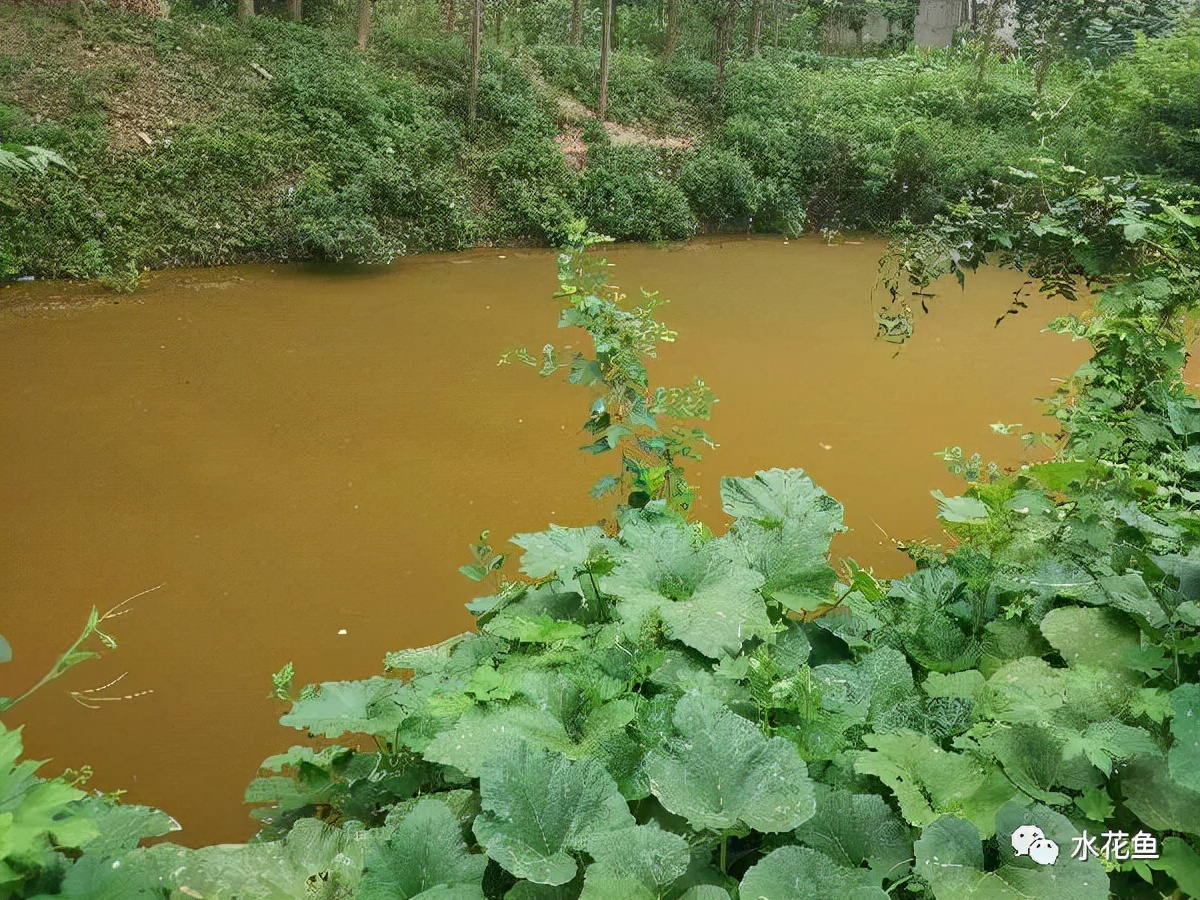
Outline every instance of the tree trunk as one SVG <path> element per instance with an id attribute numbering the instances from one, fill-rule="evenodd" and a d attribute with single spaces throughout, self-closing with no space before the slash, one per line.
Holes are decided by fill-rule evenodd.
<path id="1" fill-rule="evenodd" d="M 982 23 L 983 39 L 978 55 L 976 79 L 976 93 L 981 89 L 988 60 L 990 56 L 999 23 L 1002 0 L 990 0 Z"/>
<path id="2" fill-rule="evenodd" d="M 456 5 L 455 0 L 443 0 L 444 11 L 445 15 L 445 30 L 453 33 L 456 29 Z"/>
<path id="3" fill-rule="evenodd" d="M 612 22 L 613 0 L 601 0 L 603 9 L 600 58 L 600 72 L 598 116 L 601 122 L 606 121 L 608 104 L 608 87 Z"/>
<path id="4" fill-rule="evenodd" d="M 765 0 L 753 0 L 751 8 L 748 41 L 748 56 L 753 57 L 759 54 L 765 9 Z"/>
<path id="5" fill-rule="evenodd" d="M 664 48 L 662 54 L 664 58 L 670 57 L 674 52 L 677 40 L 679 12 L 679 0 L 667 0 L 666 17 L 666 31 Z"/>
<path id="6" fill-rule="evenodd" d="M 482 33 L 483 27 L 484 0 L 473 0 L 471 32 L 470 39 L 471 66 L 468 101 L 467 119 L 468 129 L 473 128 L 476 120 L 480 77 Z"/>
<path id="7" fill-rule="evenodd" d="M 583 13 L 582 4 L 583 0 L 572 0 L 570 26 L 570 43 L 575 46 L 581 45 L 582 41 L 582 35 Z"/>
<path id="8" fill-rule="evenodd" d="M 372 21 L 374 0 L 359 0 L 358 13 L 357 38 L 357 43 L 360 50 L 365 50 L 367 45 Z"/>
<path id="9" fill-rule="evenodd" d="M 302 0 L 288 0 L 288 5 L 292 20 L 296 22 L 302 21 Z"/>
<path id="10" fill-rule="evenodd" d="M 719 94 L 723 89 L 726 76 L 726 70 L 737 14 L 738 0 L 722 0 L 722 5 L 716 25 L 716 56 L 717 74 L 716 87 Z"/>
<path id="11" fill-rule="evenodd" d="M 255 15 L 255 7 L 254 0 L 238 0 L 237 15 L 239 22 L 246 22 Z"/>

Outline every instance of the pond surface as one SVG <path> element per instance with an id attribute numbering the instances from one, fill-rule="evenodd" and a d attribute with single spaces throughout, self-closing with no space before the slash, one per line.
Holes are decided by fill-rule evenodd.
<path id="1" fill-rule="evenodd" d="M 299 683 L 376 675 L 385 651 L 439 641 L 471 625 L 463 606 L 477 591 L 457 573 L 479 531 L 489 528 L 498 547 L 513 533 L 594 522 L 608 510 L 586 492 L 617 460 L 579 453 L 590 393 L 522 366 L 496 367 L 504 347 L 579 342 L 580 334 L 556 331 L 555 264 L 550 251 L 483 251 L 405 259 L 387 269 L 352 275 L 294 266 L 158 273 L 132 298 L 54 283 L 16 286 L 0 292 L 0 625 L 17 657 L 0 671 L 0 693 L 13 696 L 37 679 L 77 635 L 93 603 L 102 609 L 162 583 L 113 624 L 120 648 L 82 666 L 11 711 L 6 724 L 24 724 L 29 756 L 54 759 L 46 771 L 91 764 L 95 789 L 127 789 L 127 799 L 164 807 L 182 823 L 185 843 L 241 840 L 255 829 L 240 798 L 261 759 L 304 738 L 276 724 L 283 706 L 270 698 L 270 674 L 293 659 Z M 1011 273 L 984 272 L 962 293 L 952 284 L 917 318 L 915 338 L 902 350 L 875 337 L 877 242 L 828 246 L 818 240 L 725 239 L 661 248 L 610 247 L 616 282 L 632 292 L 644 285 L 673 300 L 658 314 L 681 334 L 652 369 L 657 384 L 704 377 L 720 399 L 709 429 L 720 445 L 696 467 L 705 521 L 723 531 L 717 479 L 771 467 L 802 467 L 846 507 L 850 531 L 833 548 L 891 576 L 908 569 L 890 538 L 937 537 L 930 489 L 962 490 L 933 453 L 955 443 L 1009 466 L 1021 461 L 1020 440 L 993 434 L 989 422 L 1042 426 L 1037 401 L 1085 358 L 1084 346 L 1039 330 L 1069 304 L 1033 299 L 1029 310 L 994 327 L 1022 280 Z M 86 709 L 66 692 L 96 688 L 125 672 L 129 675 L 101 696 L 153 693 Z"/>

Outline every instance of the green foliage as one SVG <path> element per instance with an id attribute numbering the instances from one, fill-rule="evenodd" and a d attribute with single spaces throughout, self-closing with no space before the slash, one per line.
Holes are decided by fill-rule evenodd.
<path id="1" fill-rule="evenodd" d="M 447 804 L 435 799 L 424 799 L 415 804 L 387 839 L 373 847 L 365 856 L 362 880 L 358 887 L 357 896 L 364 899 L 395 900 L 434 896 L 437 888 L 453 888 L 445 895 L 455 897 L 484 896 L 478 887 L 486 867 L 486 858 L 467 853 L 458 820 Z"/>
<path id="2" fill-rule="evenodd" d="M 541 241 L 556 245 L 565 244 L 578 200 L 577 179 L 568 171 L 560 151 L 546 135 L 529 131 L 521 131 L 514 135 L 510 143 L 489 154 L 487 160 L 487 178 L 496 206 L 495 226 L 500 237 Z"/>
<path id="3" fill-rule="evenodd" d="M 698 219 L 714 227 L 746 222 L 753 219 L 762 202 L 762 192 L 751 166 L 734 151 L 703 146 L 690 155 L 680 171 L 679 183 L 691 203 Z"/>
<path id="4" fill-rule="evenodd" d="M 1171 17 L 1171 3 L 1110 3 L 1100 12 L 1071 3 L 1021 3 L 1023 56 L 979 62 L 975 48 L 936 54 L 877 48 L 883 57 L 850 59 L 816 53 L 825 16 L 858 18 L 872 4 L 901 24 L 911 16 L 912 3 L 770 4 L 760 54 L 740 60 L 749 4 L 743 3 L 724 87 L 717 93 L 713 53 L 715 5 L 684 3 L 675 52 L 663 59 L 660 9 L 649 2 L 620 3 L 609 90 L 609 117 L 639 128 L 613 148 L 589 133 L 592 151 L 582 176 L 568 168 L 552 140 L 556 125 L 579 124 L 568 97 L 596 109 L 599 8 L 586 4 L 583 45 L 567 46 L 569 3 L 502 3 L 489 9 L 475 131 L 464 133 L 469 59 L 464 34 L 444 31 L 441 10 L 432 0 L 378 9 L 368 52 L 353 48 L 340 6 L 311 0 L 302 27 L 267 14 L 240 26 L 220 6 L 176 0 L 170 20 L 157 22 L 100 6 L 86 17 L 34 7 L 4 8 L 5 27 L 30 32 L 4 64 L 13 86 L 0 109 L 6 156 L 0 174 L 6 272 L 102 279 L 117 289 L 133 289 L 144 267 L 314 258 L 379 264 L 405 253 L 495 241 L 565 242 L 577 214 L 616 238 L 662 240 L 685 237 L 701 226 L 799 234 L 803 229 L 887 229 L 907 219 L 923 223 L 1035 155 L 1050 154 L 1093 172 L 1158 171 L 1169 183 L 1197 177 L 1195 85 L 1200 43 L 1193 16 Z M 19 174 L 9 171 L 26 146 L 39 146 L 74 166 Z M 652 138 L 663 132 L 696 149 L 659 152 Z"/>
<path id="5" fill-rule="evenodd" d="M 1089 111 L 1094 117 L 1107 116 L 1110 124 L 1096 136 L 1124 166 L 1147 172 L 1160 166 L 1179 173 L 1194 182 L 1200 175 L 1200 112 L 1194 102 L 1194 85 L 1200 77 L 1200 26 L 1194 21 L 1174 34 L 1147 39 L 1141 37 L 1134 52 L 1120 59 L 1085 86 Z"/>
<path id="6" fill-rule="evenodd" d="M 668 811 L 683 817 L 698 831 L 724 832 L 746 827 L 766 833 L 792 831 L 815 813 L 815 801 L 807 770 L 795 747 L 783 738 L 766 738 L 752 723 L 725 708 L 718 700 L 690 693 L 677 703 L 672 719 L 675 734 L 667 738 L 662 749 L 651 750 L 644 763 L 650 789 Z"/>
<path id="7" fill-rule="evenodd" d="M 678 422 L 708 418 L 715 399 L 703 381 L 696 379 L 683 388 L 650 387 L 644 361 L 657 355 L 658 344 L 674 341 L 676 334 L 653 318 L 653 311 L 667 301 L 643 289 L 641 305 L 626 309 L 626 295 L 607 281 L 608 260 L 588 256 L 586 248 L 609 239 L 582 233 L 586 223 L 575 222 L 572 249 L 559 255 L 559 298 L 567 303 L 559 319 L 559 327 L 583 327 L 592 339 L 594 358 L 578 350 L 565 362 L 552 344 L 543 346 L 540 363 L 527 349 L 506 351 L 500 362 L 508 362 L 514 357 L 538 369 L 544 378 L 566 367 L 569 382 L 592 389 L 596 395 L 582 429 L 595 439 L 580 449 L 597 455 L 621 448 L 621 468 L 617 476 L 605 476 L 592 492 L 597 497 L 619 489 L 629 508 L 644 508 L 654 500 L 663 500 L 672 511 L 687 512 L 695 495 L 684 476 L 681 461 L 699 458 L 698 445 L 711 443 L 703 429 L 684 429 Z M 673 575 L 681 583 L 676 592 L 692 593 L 707 577 L 690 560 L 680 562 L 690 571 Z M 654 602 L 648 595 L 661 582 L 653 572 L 646 572 L 639 599 L 629 599 L 645 613 Z M 719 578 L 720 561 L 713 560 L 712 578 Z M 523 560 L 524 570 L 529 572 L 528 554 Z"/>
<path id="8" fill-rule="evenodd" d="M 654 149 L 642 146 L 612 146 L 593 144 L 588 147 L 588 164 L 581 182 L 581 210 L 593 227 L 617 240 L 643 240 L 658 241 L 682 239 L 694 233 L 697 226 L 684 191 L 669 177 L 667 164 Z"/>
<path id="9" fill-rule="evenodd" d="M 9 730 L 0 722 L 0 898 L 17 898 L 58 892 L 60 885 L 68 896 L 71 877 L 68 858 L 88 853 L 90 862 L 118 850 L 135 847 L 142 838 L 159 836 L 180 827 L 164 813 L 143 807 L 121 805 L 106 797 L 90 795 L 78 787 L 86 780 L 83 776 L 70 780 L 65 776 L 47 779 L 34 774 L 44 763 L 18 759 L 22 751 L 21 729 Z"/>

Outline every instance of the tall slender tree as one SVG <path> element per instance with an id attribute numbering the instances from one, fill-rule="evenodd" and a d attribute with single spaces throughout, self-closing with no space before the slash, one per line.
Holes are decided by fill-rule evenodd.
<path id="1" fill-rule="evenodd" d="M 748 55 L 752 57 L 759 54 L 765 10 L 765 0 L 753 0 L 751 5 L 747 49 Z"/>
<path id="2" fill-rule="evenodd" d="M 602 0 L 602 16 L 599 97 L 598 116 L 601 122 L 606 121 L 608 104 L 608 88 L 613 10 L 613 0 Z"/>
<path id="3" fill-rule="evenodd" d="M 484 0 L 473 0 L 470 42 L 471 65 L 468 98 L 467 123 L 469 128 L 473 128 L 476 122 L 480 77 L 482 36 L 484 12 Z"/>
<path id="4" fill-rule="evenodd" d="M 238 0 L 237 15 L 239 22 L 246 22 L 255 15 L 255 4 L 254 0 Z"/>
<path id="5" fill-rule="evenodd" d="M 572 0 L 571 8 L 570 31 L 570 43 L 575 46 L 581 45 L 582 41 L 583 7 L 583 0 Z"/>
<path id="6" fill-rule="evenodd" d="M 288 0 L 288 7 L 293 21 L 298 22 L 302 21 L 302 0 Z"/>
<path id="7" fill-rule="evenodd" d="M 443 0 L 443 7 L 445 26 L 445 30 L 453 33 L 456 29 L 457 13 L 455 0 Z"/>
<path id="8" fill-rule="evenodd" d="M 368 42 L 372 21 L 374 6 L 374 0 L 359 0 L 358 7 L 357 43 L 360 50 L 365 50 Z"/>
<path id="9" fill-rule="evenodd" d="M 674 52 L 677 41 L 679 18 L 679 6 L 680 0 L 666 0 L 666 27 L 664 47 L 662 54 L 664 58 L 670 57 Z"/>
<path id="10" fill-rule="evenodd" d="M 734 30 L 736 26 L 739 0 L 719 0 L 714 7 L 716 40 L 716 56 L 715 61 L 717 68 L 716 88 L 718 92 L 723 90 L 726 77 L 726 71 Z"/>

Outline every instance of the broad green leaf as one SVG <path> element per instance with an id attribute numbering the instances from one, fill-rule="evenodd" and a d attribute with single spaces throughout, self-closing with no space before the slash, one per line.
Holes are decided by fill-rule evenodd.
<path id="1" fill-rule="evenodd" d="M 165 812 L 150 807 L 95 800 L 90 805 L 89 813 L 95 825 L 96 836 L 85 842 L 83 846 L 87 853 L 110 855 L 137 847 L 143 839 L 154 837 L 181 830 L 179 823 Z"/>
<path id="2" fill-rule="evenodd" d="M 741 551 L 745 564 L 763 578 L 762 595 L 793 611 L 813 611 L 833 601 L 832 589 L 838 578 L 828 562 L 829 537 L 800 523 L 789 520 L 779 524 L 764 525 L 754 521 L 739 522 L 732 536 Z"/>
<path id="3" fill-rule="evenodd" d="M 894 878 L 902 874 L 899 864 L 911 857 L 911 843 L 907 828 L 882 797 L 871 794 L 854 794 L 844 788 L 833 788 L 816 783 L 816 815 L 796 829 L 795 836 L 798 841 L 829 856 L 837 864 L 855 868 L 866 864 L 872 869 Z"/>
<path id="4" fill-rule="evenodd" d="M 1048 489 L 1055 491 L 1062 491 L 1074 484 L 1084 485 L 1090 479 L 1104 475 L 1104 468 L 1093 460 L 1071 461 L 1042 463 L 1031 465 L 1028 470 L 1029 474 Z"/>
<path id="5" fill-rule="evenodd" d="M 939 490 L 935 490 L 930 493 L 939 503 L 938 518 L 951 523 L 981 524 L 987 521 L 989 513 L 988 507 L 978 499 L 965 496 L 947 497 Z"/>
<path id="6" fill-rule="evenodd" d="M 0 722 L 0 869 L 10 860 L 18 870 L 40 867 L 43 863 L 52 861 L 52 856 L 43 861 L 40 857 L 50 854 L 52 843 L 67 848 L 79 847 L 97 836 L 98 830 L 84 793 L 60 779 L 41 779 L 34 774 L 43 763 L 29 760 L 18 761 L 23 749 L 21 728 L 9 730 Z M 17 874 L 17 884 L 24 879 Z"/>
<path id="7" fill-rule="evenodd" d="M 724 831 L 742 824 L 763 832 L 792 831 L 815 813 L 815 797 L 807 768 L 793 744 L 782 738 L 766 738 L 754 724 L 727 709 L 716 700 L 692 693 L 678 701 L 672 719 L 676 734 L 646 756 L 645 768 L 652 792 L 666 809 L 687 819 L 696 830 Z"/>
<path id="8" fill-rule="evenodd" d="M 362 863 L 354 834 L 312 819 L 298 821 L 284 840 L 243 844 L 216 845 L 193 850 L 166 843 L 134 850 L 115 858 L 86 853 L 68 871 L 61 894 L 73 900 L 129 900 L 134 897 L 202 897 L 206 900 L 238 900 L 252 897 L 256 900 L 291 900 L 309 895 L 310 885 L 317 881 L 334 890 L 347 888 L 356 881 Z"/>
<path id="9" fill-rule="evenodd" d="M 11 661 L 13 656 L 11 646 L 2 634 L 0 637 L 0 663 L 6 663 Z"/>
<path id="10" fill-rule="evenodd" d="M 862 739 L 870 750 L 856 754 L 853 766 L 858 773 L 876 776 L 895 793 L 902 814 L 908 822 L 919 827 L 928 825 L 946 813 L 958 813 L 973 822 L 981 832 L 990 836 L 996 810 L 1019 795 L 1012 785 L 995 765 L 969 754 L 943 750 L 927 735 L 906 730 L 889 734 L 866 734 Z"/>
<path id="11" fill-rule="evenodd" d="M 1150 227 L 1149 223 L 1142 221 L 1125 222 L 1123 230 L 1124 236 L 1127 242 L 1132 243 L 1136 243 L 1144 238 Z"/>
<path id="12" fill-rule="evenodd" d="M 771 852 L 747 871 L 742 881 L 739 895 L 742 900 L 831 900 L 835 898 L 850 900 L 885 900 L 888 896 L 875 882 L 875 877 L 865 870 L 842 866 L 821 852 L 806 847 L 784 846 Z"/>
<path id="13" fill-rule="evenodd" d="M 990 678 L 999 667 L 1006 664 L 1025 657 L 1035 658 L 1043 656 L 1051 650 L 1037 627 L 1032 624 L 1016 620 L 999 619 L 986 624 L 983 634 L 979 670 L 986 678 Z"/>
<path id="14" fill-rule="evenodd" d="M 503 614 L 484 626 L 489 634 L 524 643 L 548 644 L 578 638 L 585 634 L 587 629 L 574 622 L 556 620 L 544 615 L 533 618 Z"/>
<path id="15" fill-rule="evenodd" d="M 957 698 L 975 701 L 980 695 L 986 683 L 985 677 L 978 670 L 973 669 L 949 674 L 931 672 L 922 685 L 923 693 L 932 698 Z"/>
<path id="16" fill-rule="evenodd" d="M 629 518 L 621 534 L 625 545 L 613 553 L 618 563 L 614 571 L 602 580 L 603 590 L 617 598 L 616 606 L 628 638 L 636 639 L 647 617 L 656 615 L 662 619 L 668 636 L 712 658 L 737 654 L 744 642 L 756 638 L 768 638 L 773 634 L 764 599 L 757 593 L 763 578 L 732 559 L 727 541 L 713 540 L 695 547 L 691 537 L 677 522 Z"/>
<path id="17" fill-rule="evenodd" d="M 361 733 L 391 737 L 406 716 L 402 698 L 407 687 L 398 679 L 376 676 L 363 681 L 323 682 L 315 695 L 295 702 L 290 711 L 281 717 L 279 723 L 332 739 L 348 733 Z"/>
<path id="18" fill-rule="evenodd" d="M 438 886 L 462 888 L 451 896 L 465 898 L 473 888 L 474 896 L 483 897 L 480 883 L 488 861 L 485 856 L 468 853 L 456 818 L 450 809 L 438 799 L 427 798 L 420 801 L 399 823 L 383 843 L 371 849 L 366 855 L 361 882 L 355 896 L 364 900 L 411 900 Z"/>
<path id="19" fill-rule="evenodd" d="M 1123 668 L 1125 659 L 1139 648 L 1138 628 L 1119 612 L 1106 608 L 1061 607 L 1050 611 L 1042 620 L 1040 631 L 1070 666 L 1084 665 L 1117 669 Z"/>
<path id="20" fill-rule="evenodd" d="M 579 900 L 581 888 L 581 880 L 578 876 L 575 880 L 564 885 L 549 885 L 537 884 L 527 881 L 520 881 L 504 895 L 504 900 Z"/>
<path id="21" fill-rule="evenodd" d="M 480 793 L 483 809 L 474 824 L 475 835 L 490 857 L 515 876 L 546 885 L 566 884 L 576 876 L 577 866 L 569 851 L 583 851 L 600 832 L 627 829 L 635 823 L 615 782 L 599 763 L 587 759 L 573 762 L 562 756 L 519 743 L 509 744 L 493 754 L 480 774 Z"/>
<path id="22" fill-rule="evenodd" d="M 730 900 L 730 896 L 727 890 L 719 886 L 707 884 L 693 886 L 689 888 L 679 897 L 679 900 Z"/>
<path id="23" fill-rule="evenodd" d="M 961 818 L 941 817 L 924 827 L 921 836 L 914 844 L 915 870 L 933 889 L 936 898 L 967 897 L 983 876 L 984 860 L 983 846 L 979 831 L 971 822 Z"/>
<path id="24" fill-rule="evenodd" d="M 819 689 L 823 708 L 853 724 L 870 723 L 875 731 L 892 731 L 905 726 L 918 727 L 913 721 L 925 718 L 919 699 L 913 689 L 912 673 L 904 654 L 890 647 L 866 653 L 855 663 L 837 663 L 818 666 L 811 671 Z"/>
<path id="25" fill-rule="evenodd" d="M 652 823 L 618 831 L 604 831 L 593 836 L 587 843 L 586 851 L 608 871 L 648 888 L 664 888 L 683 875 L 688 868 L 691 857 L 689 845 L 685 838 Z"/>
<path id="26" fill-rule="evenodd" d="M 1145 622 L 1150 628 L 1157 629 L 1165 627 L 1169 622 L 1161 605 L 1151 592 L 1141 575 L 1134 573 L 1128 573 L 1123 575 L 1102 577 L 1098 582 L 1100 586 L 1106 593 L 1106 599 L 1109 605 L 1126 612 Z"/>
<path id="27" fill-rule="evenodd" d="M 622 873 L 605 863 L 595 863 L 587 867 L 583 889 L 578 900 L 610 900 L 615 897 L 624 900 L 658 900 L 659 895 L 637 879 Z"/>
<path id="28" fill-rule="evenodd" d="M 423 750 L 425 760 L 456 768 L 472 777 L 479 777 L 502 744 L 519 741 L 541 748 L 563 749 L 571 744 L 562 722 L 548 711 L 527 705 L 516 704 L 504 705 L 494 703 L 471 708 L 450 728 L 437 734 Z"/>
<path id="29" fill-rule="evenodd" d="M 795 611 L 811 611 L 830 601 L 836 574 L 827 562 L 832 535 L 845 529 L 842 523 L 843 509 L 800 470 L 776 470 L 758 473 L 754 478 L 724 478 L 721 484 L 724 511 L 739 518 L 732 531 L 747 564 L 764 578 L 763 595 Z"/>
<path id="30" fill-rule="evenodd" d="M 827 494 L 801 469 L 758 471 L 753 478 L 722 477 L 720 488 L 724 513 L 740 519 L 780 522 L 791 520 L 807 523 L 814 531 L 826 532 L 831 536 L 835 531 L 845 530 L 841 524 L 843 511 L 842 506 Z"/>
<path id="31" fill-rule="evenodd" d="M 577 573 L 585 568 L 589 559 L 595 551 L 609 547 L 613 543 L 599 526 L 590 526 L 579 528 L 568 528 L 552 524 L 546 532 L 519 534 L 512 538 L 512 542 L 527 551 L 521 556 L 521 571 L 533 578 L 539 579 L 555 576 L 572 590 L 578 590 Z"/>
<path id="32" fill-rule="evenodd" d="M 1170 693 L 1172 715 L 1171 724 L 1172 743 L 1168 757 L 1170 774 L 1174 781 L 1191 791 L 1200 791 L 1200 684 L 1182 684 Z"/>
<path id="33" fill-rule="evenodd" d="M 1007 727 L 995 729 L 978 739 L 979 749 L 993 757 L 1000 765 L 1011 782 L 1032 799 L 1048 804 L 1063 805 L 1071 799 L 1065 794 L 1052 789 L 1056 786 L 1079 787 L 1088 786 L 1086 781 L 1082 782 L 1077 775 L 1078 765 L 1073 766 L 1064 760 L 1063 741 L 1049 728 L 1023 723 L 1018 723 Z M 1090 767 L 1085 763 L 1083 767 L 1086 773 L 1090 773 Z"/>
<path id="34" fill-rule="evenodd" d="M 1167 761 L 1160 758 L 1134 759 L 1122 772 L 1121 789 L 1125 799 L 1125 804 L 1152 832 L 1175 831 L 1200 836 L 1200 792 L 1186 788 L 1173 780 L 1169 774 Z"/>
<path id="35" fill-rule="evenodd" d="M 1184 895 L 1192 897 L 1200 897 L 1200 854 L 1181 838 L 1175 836 L 1171 836 L 1162 841 L 1160 856 L 1152 868 L 1159 868 L 1173 878 Z"/>
<path id="36" fill-rule="evenodd" d="M 973 633 L 973 624 L 976 617 L 970 607 L 971 597 L 962 578 L 948 566 L 926 567 L 891 584 L 888 595 L 892 628 L 908 653 L 919 666 L 935 671 L 952 672 L 967 670 L 977 666 L 982 646 Z"/>
<path id="37" fill-rule="evenodd" d="M 1093 821 L 1102 823 L 1108 820 L 1115 811 L 1115 806 L 1107 790 L 1103 788 L 1087 788 L 1080 796 L 1075 798 L 1074 803 L 1087 817 Z"/>
<path id="38" fill-rule="evenodd" d="M 1125 760 L 1136 755 L 1143 756 L 1160 756 L 1161 752 L 1154 738 L 1144 729 L 1126 725 L 1113 719 L 1089 725 L 1084 733 L 1069 738 L 1063 748 L 1063 758 L 1067 760 L 1083 755 L 1106 776 L 1111 774 L 1114 760 Z"/>
<path id="39" fill-rule="evenodd" d="M 411 670 L 416 675 L 439 675 L 449 680 L 468 677 L 484 662 L 492 659 L 507 647 L 501 638 L 479 633 L 462 633 L 434 645 L 418 648 L 388 652 L 383 659 L 385 668 L 391 670 Z"/>

